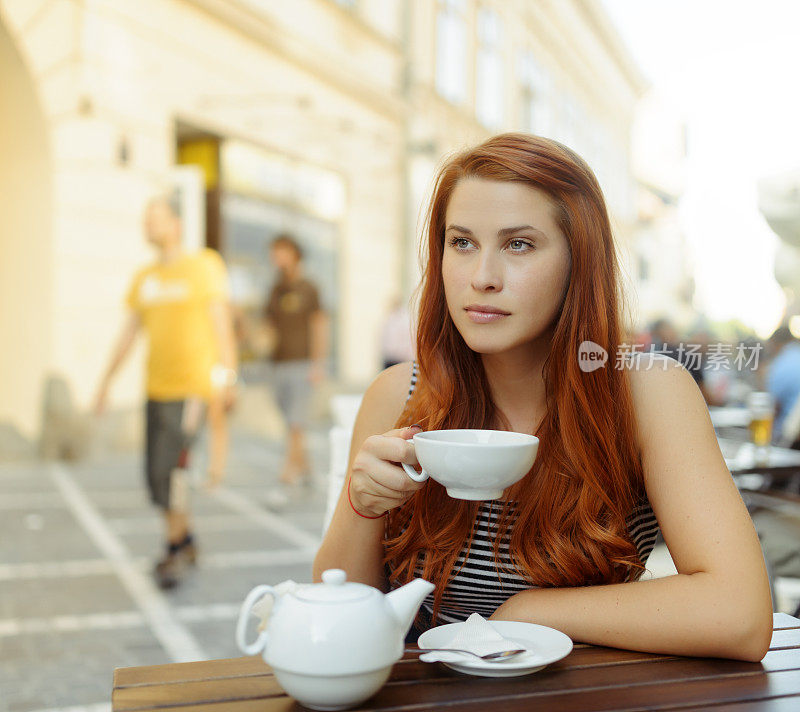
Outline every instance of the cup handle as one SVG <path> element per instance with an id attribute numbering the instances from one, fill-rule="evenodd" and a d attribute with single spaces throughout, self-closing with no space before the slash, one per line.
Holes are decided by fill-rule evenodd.
<path id="1" fill-rule="evenodd" d="M 258 585 L 250 591 L 241 607 L 236 629 L 236 642 L 241 651 L 248 655 L 255 655 L 261 652 L 267 644 L 268 636 L 267 630 L 262 631 L 254 643 L 248 644 L 246 640 L 247 626 L 253 606 L 266 594 L 271 594 L 275 599 L 275 595 L 273 587 L 268 585 Z"/>
<path id="2" fill-rule="evenodd" d="M 426 481 L 429 477 L 428 473 L 423 469 L 419 474 L 409 465 L 405 463 L 400 463 L 400 464 L 408 476 L 413 480 L 417 482 L 422 482 Z M 412 444 L 413 447 L 413 441 Z"/>

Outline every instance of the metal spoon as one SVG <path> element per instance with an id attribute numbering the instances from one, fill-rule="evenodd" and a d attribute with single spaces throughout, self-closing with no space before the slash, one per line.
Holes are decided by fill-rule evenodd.
<path id="1" fill-rule="evenodd" d="M 475 653 L 467 650 L 450 648 L 429 649 L 413 648 L 406 648 L 404 652 L 411 653 L 447 652 L 465 653 L 486 661 L 506 660 L 521 653 L 526 652 L 526 649 L 517 649 L 497 652 L 481 655 Z"/>

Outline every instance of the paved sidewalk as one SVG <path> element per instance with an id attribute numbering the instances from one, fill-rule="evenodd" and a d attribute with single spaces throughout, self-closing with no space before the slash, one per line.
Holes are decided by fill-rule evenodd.
<path id="1" fill-rule="evenodd" d="M 234 432 L 228 479 L 223 489 L 211 494 L 199 487 L 192 496 L 200 558 L 197 570 L 175 591 L 163 593 L 152 584 L 151 570 L 154 558 L 161 553 L 162 533 L 160 517 L 148 502 L 142 485 L 141 464 L 136 456 L 117 456 L 75 465 L 37 463 L 0 465 L 0 712 L 24 712 L 68 709 L 72 712 L 107 712 L 114 667 L 240 655 L 232 636 L 239 604 L 253 585 L 287 580 L 309 581 L 311 562 L 319 541 L 325 502 L 325 475 L 327 471 L 327 431 L 317 429 L 309 438 L 316 480 L 314 486 L 301 490 L 282 513 L 271 512 L 261 502 L 276 483 L 282 459 L 281 444 Z"/>

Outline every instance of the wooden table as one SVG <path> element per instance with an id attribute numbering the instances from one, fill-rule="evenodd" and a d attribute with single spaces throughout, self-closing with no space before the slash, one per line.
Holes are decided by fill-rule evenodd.
<path id="1" fill-rule="evenodd" d="M 684 710 L 797 712 L 800 708 L 800 620 L 784 614 L 774 614 L 774 634 L 769 652 L 761 663 L 662 656 L 578 644 L 569 656 L 538 673 L 519 678 L 481 678 L 458 674 L 439 664 L 426 664 L 409 655 L 395 665 L 388 684 L 358 710 L 422 710 L 444 708 L 458 712 L 554 710 L 564 712 L 611 710 Z M 214 661 L 116 669 L 114 676 L 113 711 L 170 709 L 174 712 L 268 712 L 305 709 L 284 694 L 267 666 L 258 656 Z"/>

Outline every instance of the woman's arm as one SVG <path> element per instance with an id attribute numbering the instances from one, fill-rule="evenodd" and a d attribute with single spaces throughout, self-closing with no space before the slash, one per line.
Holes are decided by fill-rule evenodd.
<path id="1" fill-rule="evenodd" d="M 534 622 L 562 630 L 576 641 L 656 653 L 730 658 L 758 661 L 767 653 L 772 632 L 772 606 L 763 555 L 753 524 L 723 459 L 703 398 L 688 372 L 671 359 L 656 359 L 648 371 L 646 359 L 630 375 L 642 453 L 646 491 L 679 574 L 661 579 L 573 589 L 533 589 L 515 595 L 496 611 L 493 618 Z"/>
<path id="2" fill-rule="evenodd" d="M 362 582 L 383 590 L 387 587 L 384 574 L 384 518 L 368 519 L 356 513 L 348 500 L 347 487 L 352 476 L 351 497 L 359 512 L 367 516 L 375 516 L 400 503 L 422 485 L 411 480 L 394 462 L 403 461 L 416 465 L 412 447 L 405 441 L 416 431 L 410 428 L 390 430 L 402 412 L 411 377 L 411 363 L 402 363 L 391 367 L 380 374 L 367 390 L 356 420 L 351 445 L 346 479 L 330 524 L 313 564 L 313 579 L 318 582 L 324 569 L 341 568 L 347 572 L 349 580 Z"/>

